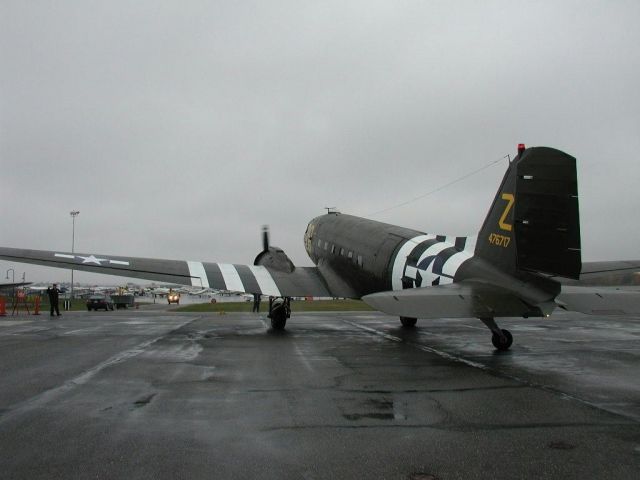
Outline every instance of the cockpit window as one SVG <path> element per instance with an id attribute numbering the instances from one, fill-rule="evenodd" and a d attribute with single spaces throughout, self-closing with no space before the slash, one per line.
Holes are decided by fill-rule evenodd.
<path id="1" fill-rule="evenodd" d="M 304 236 L 304 240 L 305 248 L 309 256 L 313 255 L 312 254 L 313 237 L 314 235 L 316 225 L 312 220 L 308 225 Z"/>

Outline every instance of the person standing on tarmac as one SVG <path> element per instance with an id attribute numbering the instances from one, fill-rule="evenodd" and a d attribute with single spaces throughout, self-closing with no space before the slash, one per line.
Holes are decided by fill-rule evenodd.
<path id="1" fill-rule="evenodd" d="M 254 312 L 258 312 L 259 313 L 260 306 L 261 296 L 260 294 L 254 293 L 253 296 L 254 296 L 253 309 L 252 311 Z"/>
<path id="2" fill-rule="evenodd" d="M 47 288 L 47 293 L 49 297 L 50 307 L 50 315 L 54 317 L 54 308 L 57 316 L 61 316 L 59 309 L 59 294 L 60 292 L 57 287 L 57 284 L 53 284 L 52 287 Z"/>

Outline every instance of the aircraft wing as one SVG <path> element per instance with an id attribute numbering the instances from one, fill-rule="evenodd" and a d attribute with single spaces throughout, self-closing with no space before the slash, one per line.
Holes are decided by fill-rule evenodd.
<path id="1" fill-rule="evenodd" d="M 299 267 L 290 272 L 285 272 L 262 266 L 176 260 L 172 260 L 61 252 L 0 247 L 0 259 L 46 266 L 165 282 L 192 286 L 237 292 L 256 293 L 273 296 L 332 296 L 316 267 Z"/>
<path id="2" fill-rule="evenodd" d="M 19 283 L 10 283 L 0 284 L 0 290 L 7 289 L 11 288 L 24 286 L 31 285 L 32 282 L 21 282 Z"/>
<path id="3" fill-rule="evenodd" d="M 364 296 L 363 301 L 374 308 L 393 315 L 416 318 L 438 318 L 499 317 L 532 315 L 532 309 L 538 308 L 540 313 L 550 314 L 555 306 L 552 302 L 531 306 L 522 301 L 520 297 L 510 291 L 491 284 L 469 281 L 464 281 L 458 283 L 393 291 L 382 292 Z"/>

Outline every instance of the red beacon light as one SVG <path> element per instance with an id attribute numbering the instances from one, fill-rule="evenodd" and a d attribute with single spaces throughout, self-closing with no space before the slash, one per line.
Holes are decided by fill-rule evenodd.
<path id="1" fill-rule="evenodd" d="M 518 156 L 522 156 L 526 148 L 525 144 L 523 143 L 519 143 L 517 149 L 518 147 Z"/>

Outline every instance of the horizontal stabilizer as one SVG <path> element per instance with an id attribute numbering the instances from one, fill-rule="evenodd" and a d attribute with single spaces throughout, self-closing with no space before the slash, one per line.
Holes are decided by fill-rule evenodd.
<path id="1" fill-rule="evenodd" d="M 607 315 L 640 314 L 640 290 L 632 287 L 617 288 L 615 287 L 593 287 L 563 286 L 561 294 L 557 297 L 556 302 L 562 309 L 594 315 L 596 314 Z"/>
<path id="2" fill-rule="evenodd" d="M 631 285 L 640 285 L 640 260 L 625 260 L 621 261 L 610 261 L 588 262 L 583 263 L 579 280 L 574 282 L 566 281 L 562 282 L 567 284 L 588 285 L 616 286 Z"/>
<path id="3" fill-rule="evenodd" d="M 443 317 L 456 318 L 479 317 L 532 316 L 539 316 L 551 313 L 555 306 L 551 301 L 543 305 L 532 306 L 528 304 L 512 292 L 494 285 L 470 281 L 439 286 L 435 286 L 383 292 L 364 296 L 363 300 L 369 305 L 378 310 L 394 315 L 416 318 L 439 318 Z"/>

